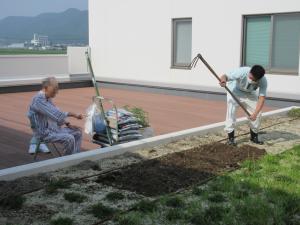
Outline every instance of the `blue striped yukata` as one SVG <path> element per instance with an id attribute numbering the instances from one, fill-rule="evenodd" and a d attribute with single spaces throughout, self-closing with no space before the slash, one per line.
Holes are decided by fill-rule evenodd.
<path id="1" fill-rule="evenodd" d="M 33 118 L 35 124 L 34 135 L 42 140 L 46 142 L 50 142 L 61 143 L 64 147 L 65 150 L 64 155 L 68 155 L 80 152 L 80 150 L 82 139 L 82 134 L 81 130 L 77 129 L 73 129 L 66 127 L 62 127 L 68 114 L 67 112 L 63 112 L 57 107 L 53 103 L 50 98 L 47 99 L 44 92 L 40 91 L 34 96 L 30 105 L 28 113 L 29 117 Z"/>

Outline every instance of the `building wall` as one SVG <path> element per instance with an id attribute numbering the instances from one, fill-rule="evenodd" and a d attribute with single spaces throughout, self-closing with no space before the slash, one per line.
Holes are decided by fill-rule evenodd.
<path id="1" fill-rule="evenodd" d="M 89 0 L 89 40 L 95 74 L 99 80 L 113 80 L 122 82 L 141 83 L 154 85 L 193 88 L 201 88 L 221 91 L 216 80 L 200 62 L 195 70 L 171 69 L 171 18 L 177 18 L 192 17 L 192 48 L 193 56 L 200 52 L 218 74 L 222 74 L 241 65 L 242 25 L 242 15 L 290 12 L 300 12 L 300 5 L 299 0 L 271 0 L 253 0 L 249 1 L 241 0 L 230 0 L 226 1 L 214 0 L 207 1 L 199 0 L 153 0 L 149 1 L 143 0 L 129 0 L 125 1 L 117 0 L 106 1 L 102 0 Z M 271 96 L 281 97 L 286 96 L 294 97 L 300 96 L 300 75 L 277 75 L 267 74 L 269 85 L 269 92 Z"/>

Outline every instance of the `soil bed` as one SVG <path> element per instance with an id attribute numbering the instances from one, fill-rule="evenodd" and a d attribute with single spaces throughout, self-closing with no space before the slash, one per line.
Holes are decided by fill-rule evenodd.
<path id="1" fill-rule="evenodd" d="M 247 159 L 257 159 L 266 153 L 264 149 L 260 149 L 247 145 L 239 147 L 235 147 L 220 143 L 214 143 L 207 145 L 201 146 L 182 152 L 177 152 L 158 158 L 134 164 L 122 170 L 118 171 L 99 177 L 97 182 L 118 188 L 135 192 L 147 196 L 155 196 L 172 192 L 185 188 L 198 183 L 227 170 L 238 168 L 239 163 Z"/>

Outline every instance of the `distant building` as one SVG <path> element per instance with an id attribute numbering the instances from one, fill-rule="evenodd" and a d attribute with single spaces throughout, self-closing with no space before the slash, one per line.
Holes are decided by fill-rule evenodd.
<path id="1" fill-rule="evenodd" d="M 48 36 L 42 35 L 34 34 L 34 38 L 31 41 L 31 45 L 33 45 L 35 47 L 42 47 L 49 46 L 49 43 Z"/>

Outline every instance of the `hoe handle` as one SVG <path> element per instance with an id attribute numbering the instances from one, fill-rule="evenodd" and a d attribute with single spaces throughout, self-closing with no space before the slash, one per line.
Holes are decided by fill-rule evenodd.
<path id="1" fill-rule="evenodd" d="M 227 86 L 224 87 L 226 90 L 233 98 L 241 107 L 248 116 L 250 117 L 251 115 L 245 107 L 240 101 L 232 92 Z M 220 83 L 221 81 L 221 80 L 214 70 L 211 67 L 207 62 L 202 56 L 203 55 L 199 54 L 197 56 L 211 72 L 218 80 Z"/>

